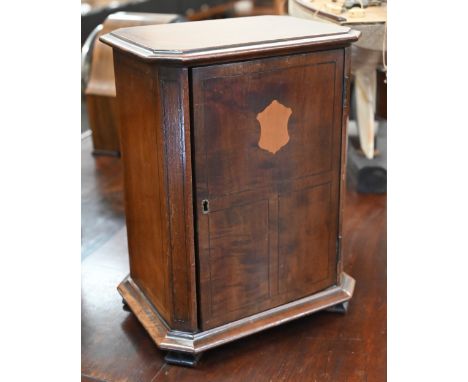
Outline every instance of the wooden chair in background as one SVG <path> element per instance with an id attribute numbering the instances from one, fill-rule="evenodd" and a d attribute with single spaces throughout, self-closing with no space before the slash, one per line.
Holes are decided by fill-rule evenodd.
<path id="1" fill-rule="evenodd" d="M 108 46 L 99 41 L 99 36 L 120 28 L 144 25 L 164 24 L 182 20 L 181 16 L 174 14 L 118 12 L 109 16 L 104 23 L 96 28 L 95 32 L 91 34 L 83 49 L 82 64 L 86 71 L 86 61 L 90 60 L 89 74 L 85 80 L 85 92 L 88 118 L 90 127 L 92 131 L 93 149 L 93 155 L 107 155 L 120 156 L 119 125 L 115 85 L 112 49 Z"/>

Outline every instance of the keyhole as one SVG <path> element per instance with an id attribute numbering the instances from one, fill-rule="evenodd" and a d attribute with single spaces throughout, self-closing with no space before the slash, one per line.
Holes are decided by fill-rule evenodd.
<path id="1" fill-rule="evenodd" d="M 205 200 L 202 201 L 202 208 L 203 214 L 205 214 L 209 213 L 209 201 L 205 199 Z"/>

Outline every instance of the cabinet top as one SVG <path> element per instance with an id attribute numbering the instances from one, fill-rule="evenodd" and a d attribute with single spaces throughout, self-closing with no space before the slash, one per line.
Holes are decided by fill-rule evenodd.
<path id="1" fill-rule="evenodd" d="M 111 46 L 138 56 L 143 59 L 155 61 L 166 61 L 183 63 L 224 59 L 228 57 L 237 58 L 248 56 L 259 56 L 278 51 L 303 49 L 311 46 L 328 48 L 337 45 L 346 45 L 358 39 L 360 32 L 352 30 L 348 27 L 339 26 L 334 24 L 301 19 L 289 16 L 255 16 L 215 20 L 144 26 L 119 29 L 100 37 L 101 41 Z"/>

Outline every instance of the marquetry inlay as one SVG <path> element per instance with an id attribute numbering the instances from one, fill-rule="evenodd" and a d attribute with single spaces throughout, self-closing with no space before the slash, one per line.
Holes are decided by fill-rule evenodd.
<path id="1" fill-rule="evenodd" d="M 258 144 L 259 147 L 274 154 L 289 142 L 288 121 L 292 112 L 291 108 L 286 107 L 276 100 L 273 100 L 264 110 L 257 115 L 257 120 L 259 121 L 261 129 L 260 134 L 260 138 Z"/>

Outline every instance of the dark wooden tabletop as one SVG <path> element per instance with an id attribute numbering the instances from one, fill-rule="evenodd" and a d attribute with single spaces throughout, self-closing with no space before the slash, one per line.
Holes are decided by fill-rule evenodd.
<path id="1" fill-rule="evenodd" d="M 147 60 L 170 60 L 187 62 L 196 61 L 206 56 L 246 55 L 247 54 L 298 48 L 304 49 L 314 46 L 330 44 L 336 47 L 340 44 L 345 45 L 355 41 L 359 38 L 361 33 L 346 27 L 288 16 L 271 16 L 264 16 L 244 17 L 181 23 L 142 26 L 118 29 L 100 37 L 100 40 L 115 48 L 123 50 Z"/>
<path id="2" fill-rule="evenodd" d="M 209 50 L 222 47 L 257 44 L 282 40 L 289 40 L 349 33 L 350 28 L 327 23 L 312 21 L 286 16 L 256 16 L 254 17 L 245 17 L 174 24 L 141 26 L 116 30 L 112 34 L 133 43 L 147 48 L 154 51 L 180 51 Z"/>
<path id="3" fill-rule="evenodd" d="M 165 364 L 163 352 L 159 350 L 133 315 L 123 310 L 116 286 L 128 274 L 128 258 L 123 206 L 121 163 L 120 159 L 108 157 L 92 158 L 91 154 L 91 137 L 82 142 L 82 160 L 83 246 L 86 253 L 82 263 L 82 381 L 92 382 L 107 381 L 155 382 L 160 381 L 236 381 L 274 382 L 279 381 L 304 381 L 331 382 L 360 381 L 375 382 L 386 381 L 386 195 L 364 195 L 348 190 L 345 203 L 344 233 L 345 271 L 357 279 L 356 289 L 347 315 L 321 312 L 237 341 L 206 352 L 195 370 Z"/>

